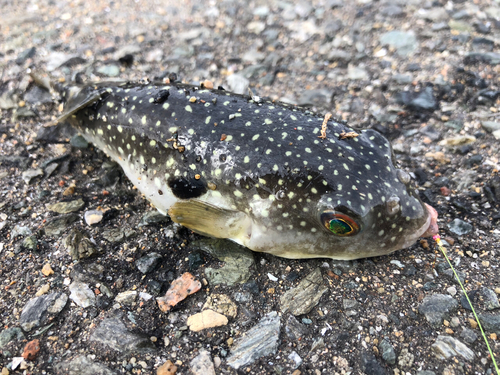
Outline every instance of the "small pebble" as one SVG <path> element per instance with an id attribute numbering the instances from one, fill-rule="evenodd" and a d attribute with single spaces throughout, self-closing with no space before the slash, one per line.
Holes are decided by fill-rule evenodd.
<path id="1" fill-rule="evenodd" d="M 48 263 L 47 263 L 43 266 L 42 270 L 42 274 L 47 277 L 55 273 L 54 272 L 52 269 L 50 264 Z"/>
<path id="2" fill-rule="evenodd" d="M 85 212 L 84 216 L 85 222 L 89 225 L 91 225 L 99 223 L 103 218 L 103 212 L 99 210 L 92 210 Z"/>

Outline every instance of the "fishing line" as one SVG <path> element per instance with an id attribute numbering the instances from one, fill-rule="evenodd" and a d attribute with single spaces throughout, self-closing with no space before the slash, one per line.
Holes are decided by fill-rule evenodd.
<path id="1" fill-rule="evenodd" d="M 492 350 L 490 346 L 485 333 L 478 317 L 466 291 L 461 281 L 446 253 L 446 251 L 441 242 L 441 238 L 438 234 L 432 237 L 436 242 L 438 246 L 451 268 L 470 306 L 477 322 L 489 352 L 494 366 L 496 371 L 497 375 L 500 375 L 500 370 L 497 364 Z"/>

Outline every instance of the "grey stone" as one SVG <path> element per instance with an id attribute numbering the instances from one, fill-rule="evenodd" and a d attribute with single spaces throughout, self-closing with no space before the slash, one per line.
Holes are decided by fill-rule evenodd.
<path id="1" fill-rule="evenodd" d="M 231 354 L 227 361 L 228 365 L 237 369 L 252 363 L 256 360 L 264 356 L 275 354 L 279 344 L 280 322 L 280 318 L 277 313 L 273 311 L 265 315 L 255 326 L 245 333 L 245 335 L 235 340 L 234 344 L 231 350 Z"/>
<path id="2" fill-rule="evenodd" d="M 199 354 L 190 362 L 190 369 L 193 375 L 215 375 L 215 369 L 210 354 L 207 350 L 201 350 Z"/>
<path id="3" fill-rule="evenodd" d="M 302 1 L 295 5 L 294 10 L 297 15 L 302 18 L 307 18 L 314 9 L 310 2 L 308 2 Z"/>
<path id="4" fill-rule="evenodd" d="M 24 96 L 24 100 L 29 103 L 37 105 L 41 104 L 45 104 L 52 103 L 53 99 L 52 100 L 52 96 L 49 91 L 39 86 L 35 85 L 26 92 Z"/>
<path id="5" fill-rule="evenodd" d="M 120 70 L 119 66 L 112 64 L 108 64 L 110 65 L 104 65 L 100 67 L 97 69 L 97 73 L 99 73 L 105 76 L 111 77 L 115 77 L 119 75 L 120 74 Z"/>
<path id="6" fill-rule="evenodd" d="M 446 20 L 450 17 L 449 16 L 446 10 L 442 7 L 435 7 L 421 14 L 420 17 L 428 20 L 433 22 L 437 22 Z"/>
<path id="7" fill-rule="evenodd" d="M 497 334 L 497 335 L 500 334 L 500 315 L 496 315 L 484 313 L 482 314 L 478 314 L 478 317 L 485 331 L 493 332 Z"/>
<path id="8" fill-rule="evenodd" d="M 26 184 L 30 184 L 33 179 L 40 176 L 43 176 L 43 170 L 40 168 L 36 168 L 38 169 L 33 169 L 25 171 L 22 173 L 22 177 Z"/>
<path id="9" fill-rule="evenodd" d="M 450 313 L 455 312 L 458 308 L 458 302 L 452 297 L 448 295 L 439 294 L 435 294 L 430 296 L 425 297 L 418 309 L 419 313 L 424 315 L 428 321 L 432 326 L 437 327 L 441 325 L 444 319 L 448 317 Z"/>
<path id="10" fill-rule="evenodd" d="M 485 303 L 485 308 L 488 310 L 493 310 L 499 308 L 500 308 L 500 303 L 496 294 L 493 290 L 485 287 L 481 289 L 481 292 L 484 297 Z"/>
<path id="11" fill-rule="evenodd" d="M 388 375 L 388 373 L 385 369 L 377 360 L 373 355 L 373 354 L 363 351 L 360 356 L 359 362 L 360 364 L 360 368 L 365 374 L 374 375 Z"/>
<path id="12" fill-rule="evenodd" d="M 4 164 L 12 164 L 19 167 L 24 170 L 24 169 L 28 168 L 29 164 L 30 164 L 31 160 L 29 157 L 25 157 L 16 155 L 0 155 L 0 163 Z"/>
<path id="13" fill-rule="evenodd" d="M 52 52 L 47 56 L 46 63 L 46 68 L 49 72 L 54 70 L 58 68 L 62 65 L 66 63 L 66 62 L 78 57 L 77 55 L 72 54 L 68 54 L 61 52 Z"/>
<path id="14" fill-rule="evenodd" d="M 7 90 L 0 95 L 0 109 L 4 109 L 6 110 L 16 108 L 18 107 L 18 98 L 14 91 L 12 90 Z"/>
<path id="15" fill-rule="evenodd" d="M 136 266 L 139 270 L 141 272 L 144 274 L 151 272 L 156 266 L 162 257 L 161 255 L 155 252 L 152 252 L 140 258 L 136 261 Z"/>
<path id="16" fill-rule="evenodd" d="M 33 233 L 32 232 L 27 226 L 23 226 L 15 225 L 11 232 L 12 239 L 20 236 L 23 237 L 29 236 Z"/>
<path id="17" fill-rule="evenodd" d="M 472 25 L 468 22 L 459 21 L 451 19 L 448 23 L 450 29 L 455 30 L 461 32 L 465 32 L 469 33 L 473 31 L 473 29 Z"/>
<path id="18" fill-rule="evenodd" d="M 125 232 L 120 228 L 114 228 L 112 229 L 108 229 L 103 231 L 102 233 L 102 237 L 106 239 L 108 241 L 112 243 L 122 242 L 125 237 Z"/>
<path id="19" fill-rule="evenodd" d="M 149 211 L 142 217 L 140 222 L 138 226 L 140 227 L 155 224 L 164 222 L 165 223 L 169 221 L 169 218 L 166 216 L 157 211 Z"/>
<path id="20" fill-rule="evenodd" d="M 67 237 L 64 240 L 64 244 L 73 260 L 85 259 L 98 254 L 98 249 L 84 233 L 75 228 L 71 230 Z"/>
<path id="21" fill-rule="evenodd" d="M 477 340 L 478 336 L 473 330 L 468 328 L 464 328 L 460 334 L 460 336 L 466 343 L 471 344 L 475 342 Z"/>
<path id="22" fill-rule="evenodd" d="M 78 211 L 85 205 L 85 202 L 81 198 L 76 200 L 65 202 L 60 202 L 53 204 L 47 206 L 49 207 L 47 207 L 49 211 L 56 212 L 60 214 L 65 214 Z"/>
<path id="23" fill-rule="evenodd" d="M 411 368 L 413 364 L 414 360 L 414 356 L 412 353 L 411 354 L 407 348 L 403 348 L 400 353 L 398 359 L 398 366 L 400 367 L 407 368 Z"/>
<path id="24" fill-rule="evenodd" d="M 492 52 L 472 52 L 467 55 L 464 59 L 464 63 L 467 65 L 473 65 L 479 62 L 486 63 L 492 65 L 498 65 L 500 62 L 500 53 Z"/>
<path id="25" fill-rule="evenodd" d="M 38 245 L 38 241 L 36 237 L 37 236 L 27 236 L 23 241 L 22 246 L 26 249 L 32 250 L 36 250 L 36 249 Z"/>
<path id="26" fill-rule="evenodd" d="M 89 143 L 84 137 L 78 134 L 76 134 L 70 139 L 70 143 L 72 147 L 84 149 L 88 147 Z"/>
<path id="27" fill-rule="evenodd" d="M 317 268 L 301 281 L 298 286 L 287 291 L 280 299 L 281 309 L 283 313 L 289 311 L 294 315 L 300 315 L 309 313 L 318 303 L 323 294 L 329 289 L 324 284 L 324 283 L 320 269 Z"/>
<path id="28" fill-rule="evenodd" d="M 400 6 L 392 4 L 389 4 L 381 8 L 380 13 L 388 17 L 398 17 L 404 15 L 403 9 Z"/>
<path id="29" fill-rule="evenodd" d="M 44 169 L 44 170 L 46 178 L 49 178 L 53 173 L 59 166 L 59 164 L 57 163 L 52 163 L 48 165 Z"/>
<path id="30" fill-rule="evenodd" d="M 473 361 L 475 357 L 474 352 L 461 342 L 453 337 L 439 335 L 434 344 L 432 344 L 431 349 L 434 353 L 437 358 L 441 360 L 447 360 L 455 356 L 460 356 L 464 359 L 468 361 Z"/>
<path id="31" fill-rule="evenodd" d="M 88 285 L 80 282 L 74 282 L 68 287 L 71 293 L 69 297 L 74 303 L 83 308 L 86 308 L 91 306 L 95 306 L 96 300 L 94 292 L 90 289 Z"/>
<path id="32" fill-rule="evenodd" d="M 288 338 L 293 341 L 297 342 L 308 333 L 308 330 L 306 326 L 298 321 L 293 315 L 290 315 L 285 326 L 285 332 Z"/>
<path id="33" fill-rule="evenodd" d="M 459 284 L 456 278 L 455 274 L 452 269 L 447 269 L 440 272 L 441 275 L 446 276 L 451 280 L 457 284 Z M 461 283 L 463 284 L 465 281 L 466 274 L 465 273 L 461 271 L 455 270 L 459 278 Z"/>
<path id="34" fill-rule="evenodd" d="M 343 304 L 344 310 L 352 310 L 357 308 L 359 304 L 356 300 L 349 299 L 345 299 L 345 297 L 342 302 Z"/>
<path id="35" fill-rule="evenodd" d="M 448 227 L 451 232 L 455 234 L 460 236 L 468 234 L 473 231 L 473 226 L 470 224 L 460 219 L 456 218 L 453 221 L 448 224 Z"/>
<path id="36" fill-rule="evenodd" d="M 259 6 L 252 10 L 253 15 L 264 18 L 268 16 L 270 12 L 270 10 L 268 6 Z"/>
<path id="37" fill-rule="evenodd" d="M 85 356 L 81 355 L 71 360 L 68 360 L 55 365 L 54 367 L 57 375 L 116 375 L 116 372 L 111 370 L 103 364 L 97 363 Z"/>
<path id="38" fill-rule="evenodd" d="M 148 336 L 143 334 L 133 333 L 129 331 L 119 317 L 105 318 L 96 330 L 90 335 L 90 341 L 97 342 L 109 347 L 112 349 L 122 353 L 131 353 L 135 354 L 149 352 L 155 349 L 154 345 L 150 340 Z"/>
<path id="39" fill-rule="evenodd" d="M 10 342 L 15 341 L 20 341 L 25 339 L 25 335 L 19 327 L 13 327 L 3 330 L 0 334 L 0 349 L 2 349 L 10 343 Z"/>
<path id="40" fill-rule="evenodd" d="M 325 347 L 325 343 L 323 337 L 314 340 L 311 346 L 311 350 L 310 351 L 312 352 L 317 350 L 322 349 Z"/>
<path id="41" fill-rule="evenodd" d="M 192 243 L 192 248 L 201 250 L 207 252 L 221 261 L 225 262 L 224 266 L 218 269 L 210 268 L 205 269 L 206 276 L 210 283 L 214 285 L 221 284 L 225 284 L 229 286 L 239 283 L 245 283 L 249 278 L 251 274 L 250 268 L 254 265 L 254 258 L 252 252 L 246 248 L 231 241 L 216 239 L 203 239 Z"/>
<path id="42" fill-rule="evenodd" d="M 487 131 L 491 133 L 495 131 L 500 130 L 500 122 L 488 121 L 482 121 L 481 124 L 484 130 L 485 129 Z"/>
<path id="43" fill-rule="evenodd" d="M 132 291 L 127 291 L 116 294 L 115 301 L 123 305 L 132 305 L 135 301 L 138 295 L 137 291 L 131 290 Z"/>
<path id="44" fill-rule="evenodd" d="M 247 79 L 243 76 L 239 74 L 233 74 L 229 76 L 228 76 L 226 80 L 228 85 L 229 90 L 235 93 L 240 94 L 248 94 L 249 80 Z"/>
<path id="45" fill-rule="evenodd" d="M 292 362 L 293 360 L 293 364 L 292 368 L 294 368 L 294 369 L 298 367 L 302 364 L 303 361 L 296 351 L 292 351 L 288 357 Z"/>
<path id="46" fill-rule="evenodd" d="M 383 338 L 379 344 L 378 348 L 381 353 L 382 357 L 384 361 L 392 365 L 396 364 L 396 355 L 394 349 L 392 345 L 388 340 L 384 339 Z"/>
<path id="47" fill-rule="evenodd" d="M 411 83 L 413 79 L 411 75 L 409 74 L 395 74 L 392 78 L 395 82 L 399 84 L 404 85 Z"/>
<path id="48" fill-rule="evenodd" d="M 415 374 L 418 375 L 435 375 L 437 374 L 433 371 L 423 370 L 425 371 L 419 371 Z"/>
<path id="49" fill-rule="evenodd" d="M 326 107 L 330 103 L 332 94 L 331 92 L 325 89 L 317 89 L 315 90 L 304 90 L 298 100 L 297 104 L 300 106 L 311 106 Z"/>
<path id="50" fill-rule="evenodd" d="M 347 74 L 347 78 L 351 80 L 367 80 L 369 79 L 369 75 L 366 69 L 349 65 Z"/>
<path id="51" fill-rule="evenodd" d="M 60 306 L 62 300 L 64 300 L 60 293 L 52 293 L 40 296 L 32 299 L 26 304 L 21 313 L 20 320 L 20 324 L 22 329 L 27 332 L 31 331 L 33 328 L 45 323 L 52 310 L 52 315 L 59 313 L 62 309 L 54 308 L 54 304 Z"/>
<path id="52" fill-rule="evenodd" d="M 58 236 L 62 234 L 70 225 L 79 220 L 79 215 L 71 213 L 65 215 L 59 216 L 50 221 L 45 225 L 44 230 L 46 235 L 51 236 Z"/>
<path id="53" fill-rule="evenodd" d="M 411 55 L 418 47 L 418 42 L 416 37 L 413 32 L 395 31 L 391 31 L 381 35 L 380 40 L 381 45 L 388 45 L 396 49 L 397 54 L 403 57 Z"/>
<path id="54" fill-rule="evenodd" d="M 333 62 L 339 62 L 345 64 L 346 64 L 351 61 L 352 57 L 351 53 L 345 51 L 340 49 L 330 49 L 329 47 L 328 52 L 328 60 L 332 61 Z"/>

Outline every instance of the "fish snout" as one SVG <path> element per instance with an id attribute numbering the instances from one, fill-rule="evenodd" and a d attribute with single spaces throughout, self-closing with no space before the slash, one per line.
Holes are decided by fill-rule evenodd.
<path id="1" fill-rule="evenodd" d="M 431 206 L 425 203 L 425 205 L 431 218 L 429 226 L 425 232 L 420 236 L 423 237 L 431 237 L 439 233 L 439 228 L 437 224 L 437 220 L 438 214 L 436 210 Z"/>

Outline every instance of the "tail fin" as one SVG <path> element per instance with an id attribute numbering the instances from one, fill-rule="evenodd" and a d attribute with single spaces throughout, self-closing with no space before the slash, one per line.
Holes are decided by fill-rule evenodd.
<path id="1" fill-rule="evenodd" d="M 65 120 L 80 109 L 85 107 L 101 99 L 104 89 L 100 88 L 99 89 L 74 85 L 67 85 L 52 81 L 49 78 L 35 72 L 31 72 L 30 75 L 36 84 L 46 89 L 54 96 L 59 96 L 64 105 L 64 109 L 60 117 L 55 120 L 43 125 L 46 127 L 54 126 Z"/>

